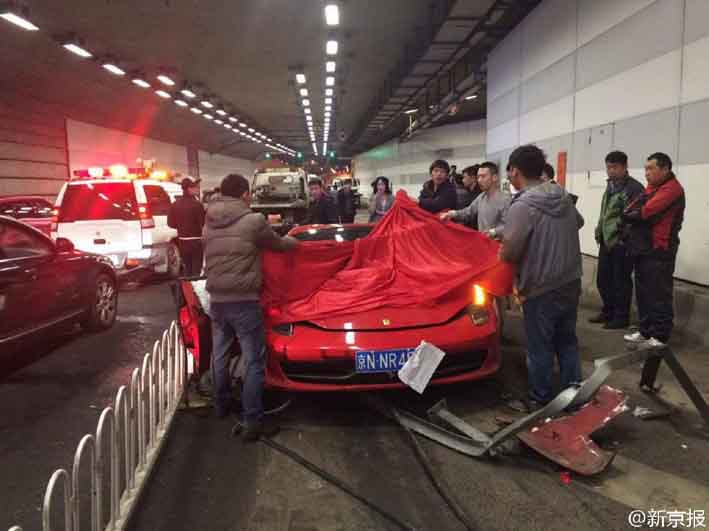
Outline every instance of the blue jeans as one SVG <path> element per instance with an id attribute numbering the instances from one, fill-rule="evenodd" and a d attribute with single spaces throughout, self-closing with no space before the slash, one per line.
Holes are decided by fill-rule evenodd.
<path id="1" fill-rule="evenodd" d="M 263 414 L 263 394 L 265 367 L 265 346 L 262 310 L 258 300 L 227 303 L 211 303 L 209 312 L 212 320 L 213 343 L 212 372 L 215 406 L 218 413 L 228 413 L 232 397 L 229 369 L 228 351 L 234 339 L 238 339 L 244 361 L 245 371 L 242 396 L 243 420 L 248 426 L 261 421 Z"/>
<path id="2" fill-rule="evenodd" d="M 565 389 L 572 384 L 581 381 L 581 365 L 576 330 L 577 316 L 581 287 L 581 281 L 577 280 L 554 290 L 525 301 L 523 305 L 525 326 L 528 343 L 528 374 L 530 399 L 545 405 L 554 398 L 552 383 L 554 355 L 558 356 L 560 370 L 561 388 Z"/>

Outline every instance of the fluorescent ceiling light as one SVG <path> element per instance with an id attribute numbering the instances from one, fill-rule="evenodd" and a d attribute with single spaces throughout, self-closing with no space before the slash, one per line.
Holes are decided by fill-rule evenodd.
<path id="1" fill-rule="evenodd" d="M 304 110 L 305 114 L 311 114 L 311 109 L 309 108 L 305 108 Z"/>
<path id="2" fill-rule="evenodd" d="M 325 14 L 326 24 L 329 26 L 335 26 L 339 25 L 340 19 L 339 9 L 338 5 L 334 4 L 329 4 L 325 6 Z"/>
<path id="3" fill-rule="evenodd" d="M 301 88 L 299 92 L 301 97 L 307 97 L 308 95 L 308 89 L 306 88 Z"/>
<path id="4" fill-rule="evenodd" d="M 248 127 L 247 126 L 247 124 L 243 122 L 239 124 L 239 127 L 244 128 Z"/>
<path id="5" fill-rule="evenodd" d="M 336 68 L 336 64 L 335 61 L 327 61 L 326 64 L 326 71 L 330 73 L 335 72 Z"/>
<path id="6" fill-rule="evenodd" d="M 477 94 L 473 94 L 466 97 L 465 98 L 466 101 L 475 99 L 479 96 Z"/>
<path id="7" fill-rule="evenodd" d="M 331 88 L 327 88 L 325 91 L 325 95 L 329 97 L 332 97 L 334 94 L 334 90 Z"/>
<path id="8" fill-rule="evenodd" d="M 331 116 L 331 112 L 325 112 L 324 115 L 325 118 L 330 118 Z"/>
<path id="9" fill-rule="evenodd" d="M 168 76 L 164 74 L 157 75 L 157 79 L 162 83 L 167 86 L 173 86 L 175 85 L 175 81 L 173 80 Z"/>
<path id="10" fill-rule="evenodd" d="M 221 125 L 224 123 L 223 121 L 219 119 L 216 119 L 214 120 L 216 124 Z"/>
<path id="11" fill-rule="evenodd" d="M 182 107 L 186 107 L 189 105 L 185 101 L 180 99 L 176 99 L 175 102 L 178 106 Z"/>
<path id="12" fill-rule="evenodd" d="M 330 105 L 327 105 L 324 107 L 324 111 L 328 112 L 332 110 L 331 106 Z"/>
<path id="13" fill-rule="evenodd" d="M 104 69 L 113 74 L 121 76 L 125 75 L 125 71 L 116 65 L 112 63 L 105 63 L 102 65 Z"/>
<path id="14" fill-rule="evenodd" d="M 150 84 L 143 79 L 141 78 L 134 78 L 131 82 L 142 88 L 150 88 Z"/>
<path id="15" fill-rule="evenodd" d="M 251 133 L 252 133 L 256 130 L 253 128 L 248 128 L 248 132 Z"/>
<path id="16" fill-rule="evenodd" d="M 296 80 L 298 84 L 305 84 L 306 82 L 306 77 L 304 74 L 300 73 L 298 74 L 296 74 Z"/>
<path id="17" fill-rule="evenodd" d="M 181 93 L 186 97 L 190 99 L 194 99 L 196 96 L 196 94 L 191 90 L 187 88 L 185 88 L 181 90 Z"/>
<path id="18" fill-rule="evenodd" d="M 227 112 L 222 109 L 218 109 L 217 108 L 216 113 L 221 116 L 226 116 L 227 114 Z"/>
<path id="19" fill-rule="evenodd" d="M 14 13 L 7 10 L 1 14 L 0 13 L 0 17 L 11 23 L 23 29 L 30 31 L 37 31 L 40 29 L 20 14 Z"/>
<path id="20" fill-rule="evenodd" d="M 239 135 L 243 137 L 247 136 L 245 135 L 247 134 L 242 131 L 239 131 Z"/>
<path id="21" fill-rule="evenodd" d="M 338 52 L 338 41 L 334 40 L 328 40 L 326 46 L 326 53 L 329 55 L 336 55 Z"/>
<path id="22" fill-rule="evenodd" d="M 330 97 L 326 97 L 324 101 L 325 105 L 331 105 L 333 101 L 334 100 Z"/>
<path id="23" fill-rule="evenodd" d="M 224 123 L 224 127 L 228 129 L 232 129 L 232 126 L 230 124 L 226 123 L 225 125 Z"/>
<path id="24" fill-rule="evenodd" d="M 235 117 L 231 116 L 228 117 L 229 121 L 231 121 L 233 123 L 237 123 L 238 121 Z"/>
<path id="25" fill-rule="evenodd" d="M 312 145 L 313 151 L 315 155 L 318 155 L 318 152 L 316 144 L 313 141 Z"/>
<path id="26" fill-rule="evenodd" d="M 201 105 L 206 108 L 211 109 L 215 106 L 208 100 L 203 100 L 202 102 L 201 100 Z"/>
<path id="27" fill-rule="evenodd" d="M 326 153 L 327 151 L 327 144 L 325 141 L 323 144 L 323 153 Z"/>
<path id="28" fill-rule="evenodd" d="M 326 86 L 330 87 L 334 86 L 335 82 L 335 78 L 332 76 L 327 76 L 325 80 L 326 84 Z"/>
<path id="29" fill-rule="evenodd" d="M 79 56 L 85 58 L 89 58 L 93 55 L 87 50 L 77 44 L 73 43 L 67 43 L 62 46 L 69 51 Z"/>
<path id="30" fill-rule="evenodd" d="M 310 102 L 309 99 L 304 99 L 302 100 L 302 104 L 305 108 L 306 107 L 310 106 Z"/>
<path id="31" fill-rule="evenodd" d="M 198 114 L 202 114 L 202 110 L 196 107 L 192 107 L 191 110 L 193 113 Z"/>
<path id="32" fill-rule="evenodd" d="M 206 119 L 209 120 L 213 120 L 213 116 L 210 114 L 206 113 L 202 116 Z"/>
<path id="33" fill-rule="evenodd" d="M 171 98 L 170 94 L 165 91 L 161 90 L 156 90 L 156 92 L 155 93 L 160 97 L 164 99 L 168 99 Z"/>
<path id="34" fill-rule="evenodd" d="M 413 114 L 418 112 L 418 109 L 414 109 L 409 109 L 403 112 L 406 114 Z"/>

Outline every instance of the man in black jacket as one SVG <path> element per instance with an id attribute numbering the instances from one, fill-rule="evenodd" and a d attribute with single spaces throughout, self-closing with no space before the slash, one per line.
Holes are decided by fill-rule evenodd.
<path id="1" fill-rule="evenodd" d="M 323 190 L 322 181 L 316 178 L 309 181 L 308 185 L 310 197 L 310 203 L 304 224 L 338 224 L 338 217 L 337 206 L 331 197 Z"/>
<path id="2" fill-rule="evenodd" d="M 356 213 L 355 202 L 355 195 L 352 189 L 350 181 L 345 181 L 342 188 L 337 193 L 337 205 L 341 224 L 342 223 L 354 223 Z"/>
<path id="3" fill-rule="evenodd" d="M 449 181 L 449 177 L 450 168 L 448 164 L 445 160 L 436 160 L 430 167 L 430 171 L 431 179 L 425 183 L 419 197 L 419 206 L 424 209 L 432 213 L 438 213 L 444 210 L 452 210 L 456 209 L 457 203 L 457 194 L 455 185 Z"/>
<path id="4" fill-rule="evenodd" d="M 168 226 L 177 230 L 178 234 L 178 246 L 182 263 L 182 274 L 189 277 L 194 276 L 199 276 L 202 270 L 203 260 L 202 234 L 205 218 L 205 210 L 199 199 L 199 181 L 186 176 L 181 182 L 183 195 L 172 204 L 168 212 Z"/>

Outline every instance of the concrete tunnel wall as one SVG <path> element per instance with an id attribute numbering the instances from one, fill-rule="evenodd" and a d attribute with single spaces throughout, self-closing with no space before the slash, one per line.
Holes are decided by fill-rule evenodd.
<path id="1" fill-rule="evenodd" d="M 59 108 L 28 96 L 10 92 L 0 92 L 0 196 L 17 195 L 38 195 L 53 201 L 72 171 L 93 166 L 108 166 L 112 164 L 135 166 L 137 159 L 155 159 L 160 165 L 185 175 L 199 173 L 203 181 L 203 189 L 213 188 L 229 173 L 238 172 L 250 179 L 256 165 L 249 160 L 193 150 L 194 163 L 190 164 L 190 148 L 66 118 Z"/>
<path id="2" fill-rule="evenodd" d="M 587 222 L 580 236 L 584 254 L 598 255 L 593 233 L 605 187 L 604 155 L 616 148 L 628 152 L 630 173 L 644 183 L 643 162 L 653 151 L 665 151 L 673 158 L 675 171 L 687 194 L 687 205 L 676 271 L 677 278 L 709 285 L 709 251 L 707 175 L 709 168 L 709 42 L 709 3 L 704 0 L 544 0 L 490 55 L 488 65 L 488 116 L 487 151 L 491 159 L 505 160 L 516 145 L 533 142 L 544 148 L 553 164 L 562 150 L 568 153 L 567 188 L 580 196 L 579 207 Z"/>

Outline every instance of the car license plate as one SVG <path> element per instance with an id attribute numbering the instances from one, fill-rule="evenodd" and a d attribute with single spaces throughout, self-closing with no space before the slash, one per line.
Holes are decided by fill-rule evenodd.
<path id="1" fill-rule="evenodd" d="M 406 349 L 399 349 L 379 351 L 360 351 L 356 352 L 355 365 L 355 372 L 360 373 L 397 372 L 408 360 L 413 354 L 416 348 L 410 348 Z"/>

